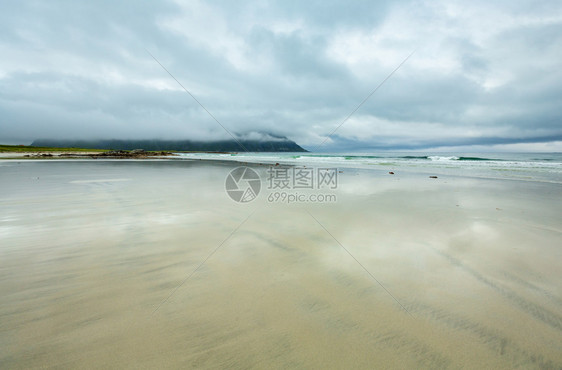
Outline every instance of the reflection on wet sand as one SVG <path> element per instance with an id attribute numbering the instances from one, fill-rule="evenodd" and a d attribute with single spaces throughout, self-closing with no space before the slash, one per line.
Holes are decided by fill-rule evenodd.
<path id="1" fill-rule="evenodd" d="M 424 176 L 386 177 L 374 172 L 345 172 L 337 192 L 337 204 L 269 204 L 263 197 L 244 205 L 234 203 L 224 194 L 224 179 L 233 164 L 168 161 L 164 162 L 12 162 L 2 165 L 0 246 L 0 367 L 126 367 L 333 368 L 414 367 L 437 368 L 560 368 L 562 364 L 562 273 L 559 267 L 561 231 L 560 188 L 555 184 L 458 178 L 431 180 Z M 343 245 L 389 292 L 385 292 L 339 244 Z M 409 311 L 409 315 L 389 294 Z"/>

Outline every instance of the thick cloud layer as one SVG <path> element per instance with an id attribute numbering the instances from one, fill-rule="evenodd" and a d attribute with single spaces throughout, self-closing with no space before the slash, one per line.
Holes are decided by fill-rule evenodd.
<path id="1" fill-rule="evenodd" d="M 260 1 L 243 3 L 228 1 L 102 1 L 88 2 L 62 1 L 0 1 L 0 142 L 27 143 L 37 138 L 120 138 L 215 139 L 230 137 L 152 58 L 147 49 L 230 131 L 243 135 L 257 131 L 287 136 L 310 150 L 316 148 L 380 82 L 384 80 L 413 50 L 413 56 L 327 140 L 319 150 L 421 149 L 448 146 L 492 146 L 496 144 L 535 143 L 542 149 L 561 150 L 562 137 L 562 3 L 558 1 L 440 1 Z"/>

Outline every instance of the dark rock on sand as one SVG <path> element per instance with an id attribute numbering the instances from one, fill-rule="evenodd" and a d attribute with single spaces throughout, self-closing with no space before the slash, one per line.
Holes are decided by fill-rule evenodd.
<path id="1" fill-rule="evenodd" d="M 176 155 L 170 152 L 161 151 L 157 152 L 149 152 L 142 150 L 123 151 L 125 150 L 116 150 L 98 153 L 93 154 L 91 153 L 63 153 L 59 155 L 59 157 L 76 158 L 80 158 L 85 157 L 94 159 L 101 158 L 136 158 L 141 159 L 151 157 L 167 156 L 171 156 Z"/>

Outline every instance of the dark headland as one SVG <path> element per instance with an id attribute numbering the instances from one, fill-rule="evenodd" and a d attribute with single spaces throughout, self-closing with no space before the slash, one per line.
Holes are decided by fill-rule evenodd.
<path id="1" fill-rule="evenodd" d="M 306 152 L 306 150 L 291 140 L 285 137 L 273 137 L 272 139 L 264 140 L 238 140 L 202 141 L 180 140 L 81 140 L 37 139 L 31 145 L 37 147 L 82 148 L 89 149 L 127 150 L 142 149 L 146 151 L 194 151 L 217 152 L 242 152 L 246 151 L 253 152 Z"/>

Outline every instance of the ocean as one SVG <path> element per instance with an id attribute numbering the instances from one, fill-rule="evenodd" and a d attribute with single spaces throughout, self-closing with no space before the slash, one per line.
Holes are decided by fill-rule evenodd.
<path id="1" fill-rule="evenodd" d="M 218 153 L 178 153 L 182 158 L 191 159 L 230 161 L 273 164 L 277 163 L 298 166 L 304 165 L 343 168 L 369 169 L 378 171 L 407 172 L 419 172 L 439 175 L 470 176 L 477 177 L 562 183 L 562 153 L 444 153 L 412 152 L 383 152 L 379 153 L 241 153 L 228 154 Z"/>

